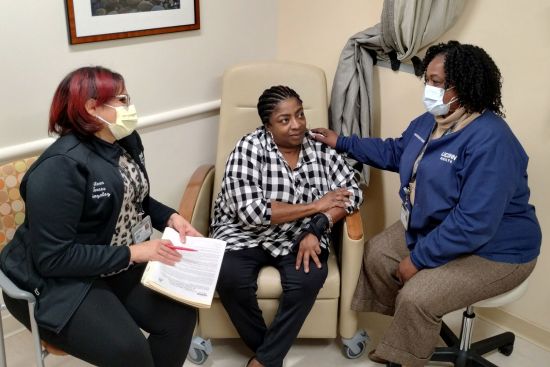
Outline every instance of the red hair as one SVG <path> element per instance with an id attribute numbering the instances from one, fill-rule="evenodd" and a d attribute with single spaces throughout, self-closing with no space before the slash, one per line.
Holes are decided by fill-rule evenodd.
<path id="1" fill-rule="evenodd" d="M 61 136 L 71 132 L 81 136 L 90 136 L 102 129 L 103 123 L 98 121 L 96 117 L 91 115 L 86 111 L 85 104 L 90 99 L 94 99 L 98 105 L 102 105 L 117 95 L 123 92 L 125 88 L 124 78 L 121 75 L 103 67 L 96 66 L 94 67 L 82 67 L 68 74 L 60 83 L 55 92 L 50 109 L 48 132 L 57 134 Z"/>

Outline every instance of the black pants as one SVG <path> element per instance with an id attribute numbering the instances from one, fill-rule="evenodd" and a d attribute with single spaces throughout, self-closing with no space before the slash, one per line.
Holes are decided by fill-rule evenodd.
<path id="1" fill-rule="evenodd" d="M 57 334 L 47 329 L 39 328 L 41 339 L 80 359 L 99 366 L 182 367 L 187 354 L 196 322 L 196 310 L 152 291 L 141 285 L 140 280 L 145 266 L 141 265 L 114 276 L 96 280 L 88 293 L 65 327 Z M 27 302 L 13 299 L 4 295 L 4 300 L 9 311 L 28 328 L 30 328 Z M 151 334 L 145 337 L 140 328 Z"/>
<path id="2" fill-rule="evenodd" d="M 310 262 L 310 273 L 305 273 L 302 266 L 300 270 L 295 269 L 296 255 L 292 254 L 276 258 L 260 247 L 227 252 L 224 256 L 217 288 L 221 300 L 239 334 L 248 347 L 256 354 L 257 360 L 267 367 L 279 367 L 299 332 L 316 299 L 318 293 L 323 285 L 328 273 L 326 260 L 322 262 L 322 268 L 318 269 L 313 262 Z M 256 296 L 258 274 L 261 268 L 267 265 L 275 266 L 280 273 L 283 291 L 277 313 L 269 329 L 265 323 Z"/>

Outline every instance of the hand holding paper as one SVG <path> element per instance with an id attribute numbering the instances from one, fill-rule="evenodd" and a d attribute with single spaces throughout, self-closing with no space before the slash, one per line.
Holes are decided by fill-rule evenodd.
<path id="1" fill-rule="evenodd" d="M 195 237 L 187 236 L 185 245 L 180 241 L 179 233 L 171 228 L 167 227 L 164 232 L 162 238 L 172 241 L 172 247 L 179 252 L 182 256 L 179 262 L 172 266 L 156 261 L 149 262 L 144 272 L 141 282 L 145 286 L 176 300 L 196 307 L 209 308 L 211 304 L 225 250 L 226 242 L 220 240 L 202 237 Z"/>
<path id="2" fill-rule="evenodd" d="M 201 233 L 196 230 L 187 220 L 177 213 L 173 213 L 170 217 L 168 221 L 168 227 L 172 228 L 179 233 L 181 242 L 184 243 L 186 242 L 186 236 L 203 237 Z"/>

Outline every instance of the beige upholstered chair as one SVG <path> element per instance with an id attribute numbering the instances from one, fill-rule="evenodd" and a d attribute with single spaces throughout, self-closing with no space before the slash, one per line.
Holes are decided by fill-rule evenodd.
<path id="1" fill-rule="evenodd" d="M 10 162 L 0 166 L 0 251 L 12 239 L 18 226 L 23 223 L 25 215 L 25 206 L 19 192 L 19 186 L 22 179 L 27 170 L 36 159 L 35 157 L 25 159 L 21 159 Z M 35 347 L 34 352 L 37 366 L 44 366 L 43 361 L 44 357 L 49 353 L 58 355 L 66 353 L 44 342 L 41 343 L 34 315 L 35 298 L 33 294 L 25 291 L 19 288 L 0 270 L 0 288 L 12 298 L 24 300 L 28 302 L 33 338 Z M 0 367 L 6 367 L 6 360 L 4 342 L 4 336 L 1 317 L 0 320 Z M 5 310 L 5 305 L 1 304 L 1 309 Z"/>
<path id="2" fill-rule="evenodd" d="M 328 126 L 327 88 L 324 72 L 315 66 L 285 62 L 262 62 L 235 66 L 224 73 L 216 161 L 216 166 L 206 165 L 199 167 L 192 177 L 184 193 L 180 206 L 180 213 L 186 218 L 203 234 L 207 235 L 213 202 L 219 191 L 227 157 L 239 139 L 262 124 L 256 110 L 257 100 L 263 91 L 273 85 L 287 85 L 296 90 L 302 99 L 309 128 Z M 333 251 L 329 259 L 329 274 L 314 306 L 298 336 L 302 338 L 337 338 L 339 323 L 345 354 L 350 358 L 358 357 L 365 350 L 366 336 L 365 332 L 357 332 L 357 315 L 349 309 L 361 264 L 356 260 L 363 257 L 363 238 L 361 217 L 358 212 L 347 217 L 342 229 L 341 241 L 335 244 L 340 256 Z M 238 335 L 219 300 L 214 299 L 211 309 L 199 309 L 198 337 L 193 340 L 188 359 L 197 364 L 203 364 L 212 350 L 209 338 L 237 338 Z M 267 324 L 273 319 L 278 306 L 278 299 L 282 291 L 279 274 L 275 268 L 267 267 L 260 271 L 258 282 L 258 300 Z"/>

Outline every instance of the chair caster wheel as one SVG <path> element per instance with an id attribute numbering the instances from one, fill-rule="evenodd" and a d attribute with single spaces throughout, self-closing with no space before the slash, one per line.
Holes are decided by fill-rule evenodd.
<path id="1" fill-rule="evenodd" d="M 359 343 L 358 343 L 356 348 L 355 349 L 354 347 L 355 351 L 346 345 L 343 346 L 343 352 L 346 358 L 349 359 L 354 359 L 358 358 L 364 353 L 366 346 L 366 342 L 364 341 Z"/>
<path id="2" fill-rule="evenodd" d="M 513 344 L 509 344 L 498 348 L 498 351 L 504 355 L 506 356 L 510 356 L 512 354 L 514 347 L 514 345 Z"/>
<path id="3" fill-rule="evenodd" d="M 365 352 L 368 339 L 368 336 L 366 332 L 360 329 L 351 339 L 342 339 L 343 347 L 343 352 L 344 356 L 348 359 L 354 359 L 358 358 Z"/>
<path id="4" fill-rule="evenodd" d="M 194 364 L 201 365 L 205 363 L 208 358 L 209 354 L 212 353 L 212 346 L 210 340 L 205 340 L 201 337 L 195 336 L 192 341 L 187 357 L 187 359 Z"/>
<path id="5" fill-rule="evenodd" d="M 203 350 L 202 350 L 195 348 L 190 348 L 189 353 L 188 351 L 187 359 L 191 362 L 195 364 L 200 365 L 204 364 L 208 358 L 208 354 Z"/>

